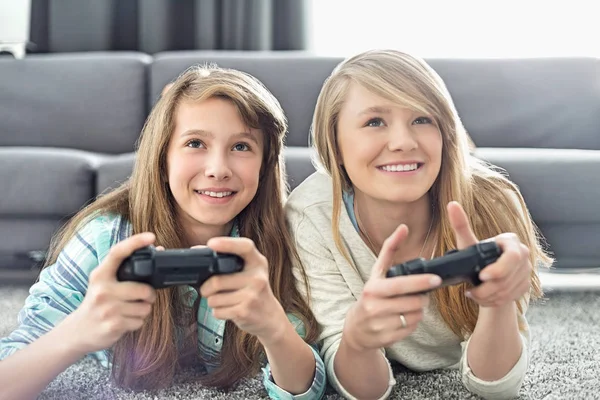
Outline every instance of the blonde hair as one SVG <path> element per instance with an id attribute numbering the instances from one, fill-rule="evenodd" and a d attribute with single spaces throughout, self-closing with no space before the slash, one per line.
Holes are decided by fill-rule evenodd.
<path id="1" fill-rule="evenodd" d="M 244 123 L 253 128 L 262 130 L 265 140 L 259 185 L 256 195 L 236 219 L 241 236 L 252 239 L 261 253 L 269 260 L 269 280 L 274 294 L 286 311 L 295 314 L 303 321 L 306 331 L 305 341 L 312 342 L 317 338 L 317 324 L 307 304 L 297 290 L 291 268 L 298 258 L 285 224 L 283 205 L 288 191 L 282 149 L 287 123 L 283 110 L 277 100 L 257 79 L 240 71 L 205 66 L 189 68 L 164 93 L 150 113 L 138 142 L 135 165 L 130 179 L 117 189 L 102 196 L 78 213 L 53 240 L 47 265 L 55 263 L 59 253 L 80 227 L 100 212 L 120 214 L 132 224 L 134 234 L 149 231 L 156 234 L 156 244 L 169 248 L 180 248 L 186 246 L 183 232 L 176 222 L 175 203 L 167 182 L 167 167 L 166 154 L 175 123 L 176 107 L 183 101 L 199 102 L 214 97 L 226 99 L 235 105 Z M 138 331 L 125 335 L 113 348 L 113 376 L 119 385 L 135 389 L 152 389 L 164 387 L 171 383 L 177 367 L 181 365 L 176 344 L 176 327 L 195 323 L 198 301 L 191 311 L 177 287 L 157 291 L 157 300 L 145 325 Z M 244 376 L 251 376 L 259 371 L 262 349 L 257 338 L 240 330 L 229 320 L 226 325 L 219 369 L 200 379 L 204 384 L 226 388 Z M 197 347 L 196 340 L 192 338 L 191 346 Z"/>
<path id="2" fill-rule="evenodd" d="M 440 256 L 457 246 L 446 210 L 449 201 L 457 201 L 464 207 L 477 238 L 489 238 L 504 232 L 514 232 L 530 250 L 531 261 L 534 267 L 531 277 L 531 293 L 517 303 L 520 314 L 530 298 L 535 299 L 543 295 L 537 271 L 539 265 L 549 266 L 552 260 L 543 249 L 543 239 L 531 218 L 517 186 L 508 179 L 502 170 L 471 156 L 472 143 L 459 117 L 450 95 L 442 79 L 425 61 L 399 51 L 387 50 L 373 50 L 359 54 L 340 63 L 326 81 L 318 98 L 312 125 L 311 140 L 318 158 L 314 161 L 319 169 L 324 169 L 333 179 L 333 200 L 332 233 L 337 247 L 351 264 L 349 254 L 340 236 L 339 225 L 343 191 L 352 189 L 352 183 L 340 163 L 337 135 L 338 118 L 351 83 L 358 84 L 377 95 L 413 110 L 432 116 L 441 132 L 443 142 L 441 167 L 440 172 L 429 192 L 433 208 L 434 234 L 437 240 L 433 256 Z M 473 332 L 478 316 L 478 305 L 463 295 L 469 284 L 441 288 L 434 292 L 435 303 L 443 319 L 454 333 L 463 337 Z"/>

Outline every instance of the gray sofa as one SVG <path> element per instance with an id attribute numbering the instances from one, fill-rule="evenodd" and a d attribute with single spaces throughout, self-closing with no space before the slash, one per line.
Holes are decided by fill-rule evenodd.
<path id="1" fill-rule="evenodd" d="M 339 59 L 292 52 L 270 53 L 193 51 L 160 53 L 152 57 L 142 53 L 80 53 L 30 56 L 23 60 L 0 59 L 0 235 L 0 272 L 30 270 L 35 264 L 31 252 L 46 250 L 52 233 L 69 217 L 100 193 L 125 180 L 131 171 L 134 145 L 147 115 L 163 86 L 190 65 L 209 62 L 246 71 L 258 77 L 279 99 L 289 119 L 286 155 L 290 186 L 294 187 L 313 171 L 307 145 L 312 113 L 320 87 Z M 540 227 L 557 259 L 556 267 L 568 269 L 598 267 L 600 263 L 600 213 L 594 208 L 600 199 L 600 60 L 592 58 L 510 60 L 440 59 L 428 60 L 446 82 L 464 122 L 478 148 L 476 155 L 506 169 L 521 189 L 536 222 Z"/>

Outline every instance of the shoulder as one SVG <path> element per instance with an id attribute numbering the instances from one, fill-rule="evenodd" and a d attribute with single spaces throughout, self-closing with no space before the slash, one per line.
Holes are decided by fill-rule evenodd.
<path id="1" fill-rule="evenodd" d="M 330 224 L 331 220 L 333 196 L 332 184 L 332 180 L 326 173 L 320 172 L 315 172 L 307 178 L 297 187 L 293 190 L 285 204 L 285 210 L 288 221 L 293 228 L 305 219 L 316 221 L 318 225 L 324 222 Z"/>
<path id="2" fill-rule="evenodd" d="M 63 252 L 76 258 L 79 253 L 91 253 L 99 261 L 103 260 L 112 246 L 131 235 L 131 227 L 128 221 L 120 215 L 108 213 L 99 213 L 91 216 L 77 229 L 74 235 L 68 243 Z"/>

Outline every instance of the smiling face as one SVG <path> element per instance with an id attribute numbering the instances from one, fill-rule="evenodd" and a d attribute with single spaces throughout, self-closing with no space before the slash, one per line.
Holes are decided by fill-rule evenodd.
<path id="1" fill-rule="evenodd" d="M 417 201 L 427 193 L 435 181 L 440 171 L 442 156 L 442 136 L 432 117 L 403 107 L 373 93 L 356 83 L 351 83 L 339 115 L 337 130 L 337 140 L 341 161 L 352 183 L 354 189 L 375 200 L 397 203 L 409 203 Z"/>
<path id="2" fill-rule="evenodd" d="M 221 98 L 214 97 L 198 102 L 183 100 L 179 103 L 175 111 L 175 127 L 167 150 L 168 184 L 176 203 L 179 221 L 187 232 L 196 231 L 205 227 L 217 228 L 227 226 L 251 201 L 257 193 L 260 172 L 263 156 L 264 140 L 262 131 L 246 127 L 235 105 L 231 101 Z"/>

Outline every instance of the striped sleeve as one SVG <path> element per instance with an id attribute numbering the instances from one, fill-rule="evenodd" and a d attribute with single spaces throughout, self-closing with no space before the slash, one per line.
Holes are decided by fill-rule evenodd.
<path id="1" fill-rule="evenodd" d="M 18 314 L 18 327 L 5 338 L 0 339 L 0 360 L 6 358 L 39 338 L 52 329 L 69 314 L 78 308 L 82 302 L 87 290 L 89 274 L 96 268 L 106 255 L 111 246 L 115 242 L 121 228 L 120 217 L 113 217 L 101 216 L 90 221 L 78 231 L 61 252 L 56 263 L 42 270 L 38 281 L 30 289 L 25 304 Z M 108 359 L 105 352 L 100 352 L 95 354 L 98 359 L 106 365 Z"/>
<path id="2" fill-rule="evenodd" d="M 301 394 L 293 395 L 277 385 L 273 380 L 269 363 L 263 369 L 263 383 L 270 399 L 301 400 L 310 400 L 321 399 L 325 392 L 327 382 L 326 379 L 326 372 L 323 360 L 319 354 L 319 351 L 316 345 L 309 345 L 315 358 L 315 373 L 312 384 L 307 391 Z M 287 316 L 295 327 L 297 333 L 303 338 L 305 337 L 305 330 L 303 322 L 291 313 Z"/>

